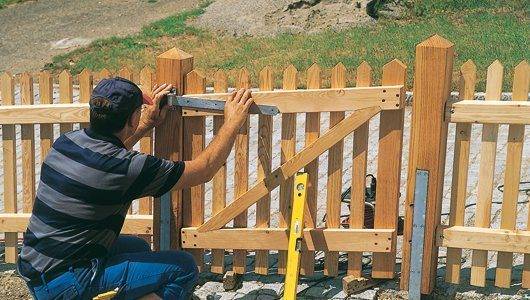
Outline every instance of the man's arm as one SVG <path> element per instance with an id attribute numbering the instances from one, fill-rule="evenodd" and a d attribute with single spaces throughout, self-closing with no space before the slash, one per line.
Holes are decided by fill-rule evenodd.
<path id="1" fill-rule="evenodd" d="M 206 182 L 212 179 L 219 169 L 225 162 L 234 143 L 236 135 L 241 127 L 247 119 L 248 115 L 248 110 L 253 101 L 250 90 L 242 89 L 237 92 L 233 92 L 230 98 L 225 104 L 225 108 L 224 112 L 225 118 L 225 122 L 216 136 L 203 152 L 200 153 L 195 159 L 185 162 L 185 168 L 183 173 L 174 188 L 181 189 L 192 187 Z"/>
<path id="2" fill-rule="evenodd" d="M 155 85 L 153 89 L 152 95 L 153 105 L 144 106 L 142 110 L 139 124 L 136 130 L 124 143 L 127 149 L 131 149 L 145 134 L 159 124 L 164 120 L 168 110 L 168 104 L 160 108 L 160 103 L 163 98 L 168 94 L 173 87 L 173 85 L 169 84 L 163 84 L 159 86 Z"/>

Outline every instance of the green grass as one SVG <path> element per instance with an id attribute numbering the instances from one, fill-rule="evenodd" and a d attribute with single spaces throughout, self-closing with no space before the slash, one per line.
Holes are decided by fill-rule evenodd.
<path id="1" fill-rule="evenodd" d="M 0 9 L 1 9 L 7 6 L 8 5 L 18 3 L 29 1 L 30 0 L 0 0 Z"/>
<path id="2" fill-rule="evenodd" d="M 478 90 L 484 90 L 486 69 L 495 59 L 499 59 L 505 67 L 505 91 L 511 90 L 512 70 L 522 59 L 528 59 L 528 38 L 530 31 L 527 12 L 515 6 L 499 6 L 497 1 L 473 0 L 465 2 L 466 7 L 459 5 L 465 1 L 449 0 L 423 0 L 423 14 L 401 20 L 390 20 L 380 19 L 375 26 L 353 28 L 339 32 L 326 32 L 310 35 L 283 35 L 276 37 L 250 38 L 223 38 L 187 25 L 186 21 L 203 13 L 206 3 L 195 9 L 155 22 L 144 28 L 138 34 L 122 38 L 111 38 L 99 40 L 86 47 L 54 58 L 47 68 L 56 71 L 69 68 L 75 75 L 84 69 L 98 70 L 105 67 L 115 72 L 124 65 L 130 66 L 137 71 L 146 65 L 154 66 L 156 55 L 175 46 L 195 56 L 195 66 L 203 71 L 209 81 L 216 69 L 225 69 L 233 79 L 238 68 L 247 67 L 255 81 L 259 70 L 269 64 L 275 72 L 277 85 L 281 85 L 281 71 L 291 63 L 300 71 L 307 69 L 314 61 L 324 68 L 324 77 L 329 78 L 329 69 L 340 61 L 349 69 L 348 80 L 353 81 L 355 67 L 365 60 L 373 67 L 375 84 L 379 84 L 383 65 L 395 58 L 402 60 L 408 67 L 409 88 L 411 87 L 414 62 L 414 48 L 416 44 L 436 33 L 455 43 L 455 75 L 460 65 L 471 58 L 478 67 Z M 300 75 L 301 87 L 306 79 L 302 71 Z"/>

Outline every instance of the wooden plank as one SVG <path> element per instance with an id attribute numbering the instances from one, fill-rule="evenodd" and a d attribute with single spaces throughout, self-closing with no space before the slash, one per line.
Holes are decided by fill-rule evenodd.
<path id="1" fill-rule="evenodd" d="M 53 79 L 49 71 L 41 71 L 39 75 L 39 98 L 41 104 L 53 104 Z M 53 125 L 49 124 L 40 124 L 40 133 L 41 163 L 43 162 L 49 151 L 52 145 L 53 141 Z"/>
<path id="2" fill-rule="evenodd" d="M 293 175 L 299 170 L 354 130 L 363 123 L 381 111 L 379 107 L 374 107 L 357 111 L 346 118 L 315 141 L 279 167 L 263 180 L 258 182 L 256 185 L 244 194 L 238 197 L 224 209 L 218 213 L 204 224 L 198 228 L 198 231 L 203 232 L 219 229 L 243 211 L 255 203 L 263 196 Z"/>
<path id="3" fill-rule="evenodd" d="M 382 110 L 398 110 L 402 108 L 404 104 L 399 101 L 403 96 L 404 90 L 402 85 L 388 85 L 386 86 L 345 88 L 337 89 L 317 89 L 295 90 L 257 91 L 253 93 L 253 98 L 256 104 L 276 106 L 283 113 L 332 112 L 352 111 L 375 106 L 380 106 Z M 230 93 L 217 93 L 213 94 L 188 94 L 184 96 L 225 101 L 230 95 Z M 195 109 L 184 109 L 187 116 L 204 115 L 215 115 L 215 112 L 196 112 Z M 299 99 L 304 99 L 304 101 L 299 101 Z"/>
<path id="4" fill-rule="evenodd" d="M 272 166 L 272 143 L 273 121 L 272 116 L 259 115 L 258 120 L 258 180 L 261 180 L 270 174 Z M 270 194 L 267 194 L 258 201 L 256 205 L 256 228 L 266 228 L 270 227 Z M 259 74 L 259 89 L 262 91 L 273 90 L 274 86 L 273 73 L 271 67 L 264 67 Z M 266 250 L 256 251 L 255 260 L 255 273 L 264 275 L 268 275 L 268 258 L 269 252 Z"/>
<path id="5" fill-rule="evenodd" d="M 108 69 L 104 68 L 97 73 L 96 74 L 95 78 L 98 82 L 102 80 L 103 79 L 107 78 L 111 78 L 113 75 Z"/>
<path id="6" fill-rule="evenodd" d="M 480 161 L 478 185 L 477 204 L 475 214 L 475 226 L 486 228 L 490 226 L 491 215 L 492 195 L 494 187 L 494 175 L 497 146 L 498 124 L 484 124 L 482 131 L 482 136 L 480 156 Z M 503 68 L 500 62 L 497 60 L 488 67 L 485 101 L 499 100 L 502 92 Z M 483 287 L 486 282 L 486 273 L 488 266 L 488 251 L 480 250 L 475 250 L 472 254 L 472 260 L 470 284 Z"/>
<path id="7" fill-rule="evenodd" d="M 78 76 L 79 86 L 79 102 L 82 103 L 89 103 L 93 88 L 93 78 L 92 74 L 88 69 L 84 69 Z M 83 123 L 82 122 L 81 127 L 85 128 L 89 127 L 89 123 Z"/>
<path id="8" fill-rule="evenodd" d="M 284 113 L 282 116 L 281 141 L 281 163 L 283 164 L 294 156 L 296 152 L 296 114 L 292 113 Z M 294 179 L 295 178 L 291 177 L 284 182 L 280 184 L 279 221 L 279 228 L 287 228 L 290 226 L 291 208 Z M 298 72 L 293 65 L 289 65 L 283 72 L 283 90 L 296 90 L 298 81 L 297 74 Z M 278 274 L 285 274 L 287 262 L 287 251 L 278 251 Z"/>
<path id="9" fill-rule="evenodd" d="M 288 229 L 284 228 L 234 228 L 217 230 L 201 233 L 195 228 L 182 228 L 183 247 L 195 248 L 199 247 L 204 248 L 228 248 L 252 250 L 271 250 L 275 249 L 286 250 L 288 242 Z M 394 232 L 392 229 L 335 229 L 313 228 L 305 228 L 303 241 L 301 246 L 303 251 L 358 251 L 362 250 L 378 252 L 387 252 L 391 250 L 391 241 L 389 240 Z"/>
<path id="10" fill-rule="evenodd" d="M 118 76 L 124 78 L 128 80 L 133 81 L 133 72 L 127 66 L 123 66 L 118 72 Z"/>
<path id="11" fill-rule="evenodd" d="M 144 67 L 140 73 L 140 86 L 143 92 L 149 94 L 152 92 L 152 88 L 155 80 L 154 75 L 152 69 L 148 67 Z M 148 154 L 153 154 L 153 129 L 144 135 L 140 140 L 140 152 Z M 144 197 L 139 200 L 139 214 L 152 214 L 153 198 L 151 197 Z"/>
<path id="12" fill-rule="evenodd" d="M 524 256 L 524 261 L 522 275 L 522 281 L 521 279 L 522 284 L 522 288 L 530 289 L 530 255 L 526 254 Z M 530 231 L 530 214 L 529 212 L 527 219 L 527 225 L 526 229 Z M 529 203 L 527 210 L 528 211 L 530 211 L 530 205 Z M 529 67 L 527 67 L 527 72 L 530 72 Z"/>
<path id="13" fill-rule="evenodd" d="M 376 200 L 374 222 L 374 228 L 397 229 L 398 225 L 401 170 L 402 153 L 403 143 L 404 109 L 392 111 L 382 111 L 380 118 L 377 178 L 382 179 L 378 181 L 376 189 Z M 388 254 L 374 253 L 372 264 L 372 278 L 394 278 L 395 274 L 396 254 L 395 250 Z M 405 84 L 407 68 L 401 61 L 395 59 L 383 66 L 382 83 L 386 85 L 391 84 Z M 392 241 L 393 245 L 392 249 L 396 249 L 397 236 L 393 236 Z"/>
<path id="14" fill-rule="evenodd" d="M 197 116 L 198 117 L 186 118 L 183 122 L 183 159 L 187 161 L 195 159 L 204 149 L 205 139 L 205 117 Z M 204 221 L 204 183 L 182 191 L 183 226 L 200 226 Z M 186 75 L 186 80 L 185 91 L 188 93 L 204 93 L 206 89 L 205 77 L 196 69 Z M 189 252 L 193 255 L 200 271 L 204 266 L 204 253 L 203 249 L 195 249 Z"/>
<path id="15" fill-rule="evenodd" d="M 23 212 L 32 212 L 33 204 L 35 197 L 35 153 L 34 134 L 35 130 L 34 125 L 22 125 L 21 130 L 22 165 L 22 190 Z M 27 72 L 23 72 L 20 78 L 21 103 L 25 105 L 34 105 L 34 97 L 33 80 L 32 75 Z"/>
<path id="16" fill-rule="evenodd" d="M 516 230 L 517 206 L 519 192 L 519 186 L 521 175 L 522 152 L 524 143 L 525 125 L 509 125 L 505 170 L 503 199 L 501 211 L 501 220 L 500 229 Z M 526 60 L 517 65 L 514 71 L 513 91 L 512 98 L 513 101 L 527 101 L 528 97 L 530 78 L 530 74 Z M 498 252 L 495 282 L 495 286 L 509 288 L 511 283 L 511 274 L 513 263 L 513 252 Z"/>
<path id="17" fill-rule="evenodd" d="M 436 271 L 438 264 L 438 251 L 435 240 L 435 228 L 440 224 L 442 191 L 444 179 L 445 158 L 447 138 L 447 123 L 444 117 L 446 102 L 450 95 L 454 53 L 454 45 L 438 35 L 434 35 L 416 46 L 416 55 L 414 73 L 414 95 L 409 156 L 409 163 L 407 185 L 407 195 L 405 203 L 405 218 L 403 252 L 401 271 L 400 289 L 408 290 L 410 265 L 410 245 L 412 229 L 414 192 L 415 186 L 415 174 L 417 169 L 427 170 L 429 174 L 428 196 L 426 202 L 426 219 L 422 273 L 421 293 L 430 294 L 435 286 Z M 429 120 L 429 126 L 425 126 L 425 120 Z"/>
<path id="18" fill-rule="evenodd" d="M 65 70 L 59 74 L 59 102 L 63 104 L 73 103 L 73 86 L 72 77 L 69 71 Z M 74 130 L 72 124 L 68 124 L 60 123 L 60 135 L 70 131 Z"/>
<path id="19" fill-rule="evenodd" d="M 530 124 L 530 103 L 527 101 L 522 103 L 510 101 L 480 101 L 464 100 L 452 104 L 450 109 L 448 112 L 448 117 L 451 122 L 461 122 L 487 124 L 517 124 L 521 125 Z M 490 99 L 493 100 L 500 100 L 498 99 Z"/>
<path id="20" fill-rule="evenodd" d="M 249 164 L 249 137 L 248 133 L 249 129 L 249 122 L 248 119 L 240 129 L 235 141 L 235 149 L 234 194 L 236 198 L 244 194 L 248 190 Z M 233 254 L 233 271 L 237 274 L 244 274 L 246 271 L 246 251 L 239 250 L 235 250 Z M 246 68 L 242 68 L 239 72 L 238 77 L 236 80 L 236 88 L 250 88 L 250 74 Z M 247 226 L 247 211 L 246 208 L 240 211 L 234 218 L 234 227 L 238 227 L 243 228 Z"/>
<path id="21" fill-rule="evenodd" d="M 361 229 L 364 227 L 365 199 L 365 192 L 367 168 L 368 141 L 369 133 L 369 122 L 366 122 L 354 131 L 352 167 L 352 177 L 351 196 L 350 209 L 349 228 L 356 229 Z M 348 252 L 348 274 L 358 278 L 362 276 L 362 258 L 363 252 Z M 370 86 L 372 81 L 372 68 L 367 62 L 363 61 L 357 69 L 356 84 L 359 87 Z"/>
<path id="22" fill-rule="evenodd" d="M 153 230 L 152 225 L 152 221 L 153 217 L 149 215 L 128 215 L 125 220 L 124 225 L 120 233 L 125 234 L 152 234 Z M 2 213 L 0 216 L 0 232 L 7 232 L 13 234 L 9 232 L 24 232 L 27 228 L 31 213 Z"/>
<path id="23" fill-rule="evenodd" d="M 305 224 L 304 228 L 314 228 L 318 225 L 316 221 L 317 215 L 318 183 L 318 174 L 319 164 L 318 157 L 305 166 L 304 171 L 308 174 L 308 178 L 306 202 L 307 211 L 304 214 Z M 319 138 L 320 134 L 320 113 L 316 112 L 312 113 L 306 113 L 305 136 L 305 145 L 306 147 Z M 307 71 L 307 89 L 320 89 L 322 81 L 321 74 L 321 69 L 318 64 L 314 63 Z M 315 255 L 314 251 L 303 251 L 301 257 L 301 269 L 300 271 L 302 275 L 310 276 L 314 274 L 315 259 Z M 296 120 L 294 120 L 293 131 L 293 135 L 296 131 Z M 292 198 L 292 195 L 288 196 Z"/>
<path id="24" fill-rule="evenodd" d="M 158 56 L 156 60 L 156 80 L 158 84 L 168 83 L 173 84 L 180 95 L 184 92 L 185 80 L 185 75 L 193 69 L 193 56 L 186 53 L 176 48 L 172 48 Z M 169 113 L 163 123 L 155 128 L 155 155 L 162 158 L 170 159 L 175 161 L 182 160 L 182 115 L 180 110 L 176 110 Z M 180 228 L 182 228 L 182 192 L 179 190 L 171 190 L 171 210 L 170 233 L 171 249 L 180 249 Z M 160 200 L 154 201 L 153 216 L 153 222 L 154 232 L 153 236 L 154 246 L 154 250 L 159 249 L 160 233 Z"/>
<path id="25" fill-rule="evenodd" d="M 438 245 L 444 247 L 448 247 L 470 249 L 476 249 L 473 251 L 498 251 L 522 253 L 530 254 L 530 231 L 512 230 L 462 226 L 454 226 L 446 228 L 440 227 L 438 230 Z"/>
<path id="26" fill-rule="evenodd" d="M 2 127 L 3 169 L 4 173 L 3 177 L 4 181 L 4 185 L 3 189 L 4 195 L 3 199 L 4 205 L 4 212 L 11 213 L 16 213 L 18 209 L 17 204 L 16 159 L 16 135 L 14 125 L 3 125 Z M 6 72 L 0 76 L 0 88 L 2 99 L 1 105 L 14 105 L 15 101 L 14 92 L 14 79 L 10 73 Z M 18 257 L 17 248 L 18 233 L 5 233 L 5 263 L 15 263 Z"/>
<path id="27" fill-rule="evenodd" d="M 25 124 L 52 124 L 57 123 L 65 125 L 76 122 L 89 122 L 89 108 L 87 103 L 76 103 L 74 104 L 50 104 L 5 106 L 0 108 L 0 124 L 4 125 Z"/>
<path id="28" fill-rule="evenodd" d="M 468 123 L 457 123 L 455 133 L 455 142 L 452 179 L 450 212 L 449 217 L 449 226 L 464 226 L 465 205 L 467 194 L 468 171 L 469 167 L 470 140 L 472 125 Z M 459 94 L 462 99 L 472 99 L 475 93 L 476 77 L 476 67 L 472 61 L 468 60 L 460 69 L 459 88 Z M 447 248 L 446 275 L 446 282 L 457 284 L 460 282 L 460 275 L 462 251 L 460 248 Z"/>
<path id="29" fill-rule="evenodd" d="M 212 198 L 212 213 L 215 214 L 222 210 L 226 205 L 226 183 L 227 167 L 225 163 L 213 177 Z M 211 272 L 219 274 L 224 274 L 224 257 L 225 249 L 212 249 L 212 255 Z M 214 87 L 214 91 L 217 93 L 227 92 L 227 77 L 224 71 L 218 70 L 215 74 Z M 213 116 L 213 134 L 217 135 L 224 122 L 224 116 Z"/>
<path id="30" fill-rule="evenodd" d="M 326 228 L 340 228 L 341 199 L 342 189 L 343 148 L 343 139 L 329 149 L 328 154 L 328 173 L 327 190 L 326 213 Z M 342 63 L 338 63 L 331 71 L 331 88 L 340 89 L 346 87 L 346 69 Z M 338 276 L 338 252 L 325 252 L 324 274 L 328 276 Z M 330 112 L 330 129 L 344 119 L 345 112 Z"/>

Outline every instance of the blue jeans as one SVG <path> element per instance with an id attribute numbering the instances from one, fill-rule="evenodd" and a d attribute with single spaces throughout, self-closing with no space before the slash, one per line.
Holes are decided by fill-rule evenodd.
<path id="1" fill-rule="evenodd" d="M 73 268 L 50 281 L 38 286 L 29 286 L 32 293 L 37 299 L 92 299 L 95 295 L 117 289 L 119 292 L 115 299 L 135 299 L 153 292 L 163 299 L 185 299 L 189 298 L 198 280 L 198 270 L 192 256 L 186 252 L 178 251 L 170 251 L 152 252 L 148 244 L 140 238 L 129 236 L 119 236 L 106 259 L 96 259 L 92 261 L 92 267 Z"/>

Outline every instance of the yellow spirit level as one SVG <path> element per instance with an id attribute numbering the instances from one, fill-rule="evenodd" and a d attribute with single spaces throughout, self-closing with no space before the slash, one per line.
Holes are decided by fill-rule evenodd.
<path id="1" fill-rule="evenodd" d="M 303 236 L 303 225 L 304 211 L 306 200 L 306 194 L 308 177 L 308 173 L 297 173 L 294 180 L 292 213 L 289 233 L 288 250 L 288 256 L 284 290 L 284 300 L 292 300 L 296 299 L 298 281 L 300 266 L 301 249 Z"/>

